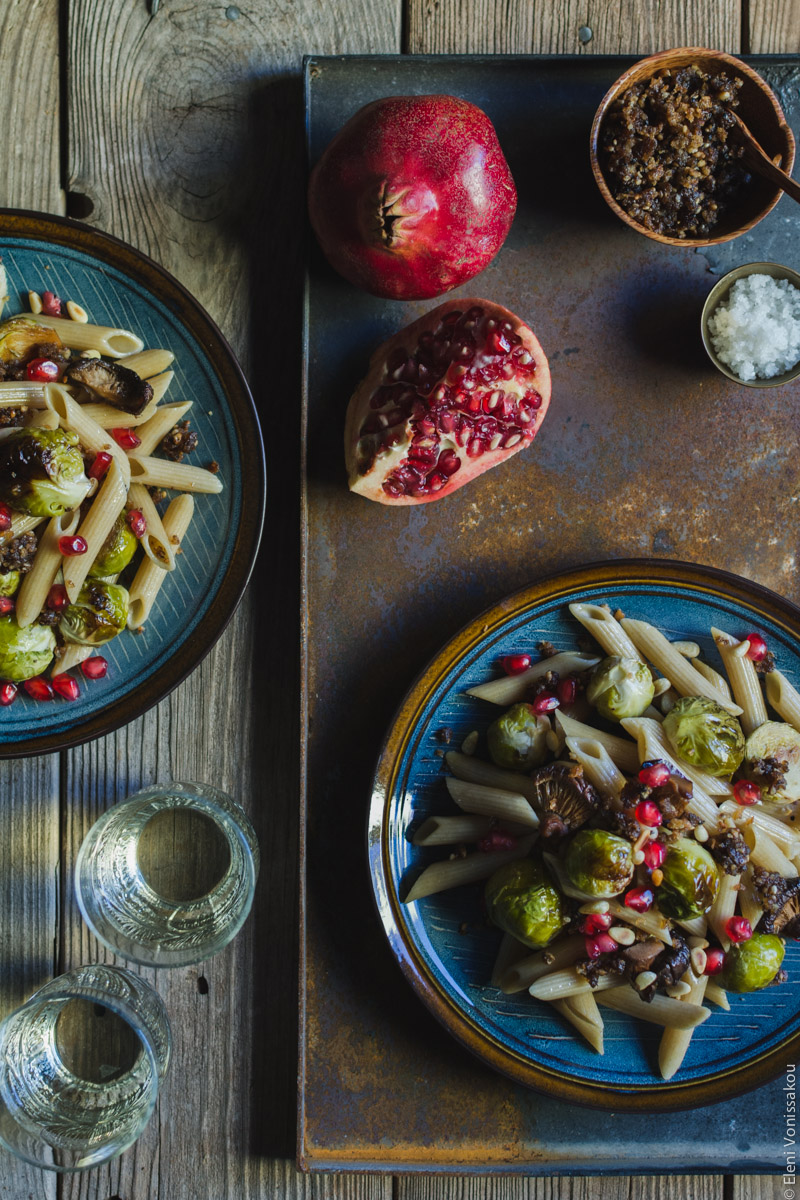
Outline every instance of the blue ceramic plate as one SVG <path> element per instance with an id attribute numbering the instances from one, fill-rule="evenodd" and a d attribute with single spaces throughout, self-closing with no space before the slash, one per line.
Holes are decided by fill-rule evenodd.
<path id="1" fill-rule="evenodd" d="M 254 562 L 262 525 L 265 491 L 263 448 L 252 399 L 232 351 L 208 315 L 180 284 L 144 255 L 114 238 L 73 222 L 32 214 L 0 211 L 0 255 L 6 270 L 10 298 L 3 317 L 27 309 L 27 292 L 50 290 L 85 307 L 91 322 L 132 329 L 148 348 L 168 348 L 175 354 L 174 378 L 166 397 L 169 402 L 191 399 L 190 422 L 200 441 L 190 460 L 200 466 L 216 460 L 224 489 L 219 496 L 196 496 L 195 513 L 176 568 L 162 588 L 142 634 L 125 631 L 102 650 L 110 665 L 106 678 L 89 683 L 77 672 L 82 692 L 78 701 L 36 702 L 20 691 L 12 706 L 0 710 L 0 756 L 18 756 L 60 749 L 112 731 L 158 702 L 199 663 L 221 633 L 239 601 Z"/>
<path id="2" fill-rule="evenodd" d="M 599 1057 L 550 1006 L 523 994 L 508 997 L 488 983 L 501 934 L 487 924 L 481 905 L 482 885 L 462 887 L 406 905 L 399 900 L 424 864 L 447 856 L 447 849 L 413 847 L 407 832 L 431 815 L 457 811 L 446 790 L 438 731 L 449 727 L 455 748 L 471 730 L 484 731 L 500 710 L 465 693 L 468 688 L 496 676 L 502 655 L 526 651 L 538 658 L 537 643 L 547 639 L 559 650 L 574 649 L 583 630 L 567 609 L 570 601 L 603 601 L 658 626 L 671 639 L 697 640 L 707 661 L 722 669 L 709 630 L 713 624 L 738 635 L 757 629 L 767 640 L 783 673 L 800 685 L 800 610 L 749 581 L 710 569 L 651 561 L 601 564 L 547 580 L 513 596 L 478 618 L 445 647 L 410 691 L 388 735 L 377 770 L 369 824 L 369 851 L 374 893 L 393 952 L 416 991 L 452 1034 L 488 1063 L 517 1080 L 571 1101 L 611 1108 L 660 1111 L 720 1101 L 778 1075 L 800 1048 L 800 943 L 788 943 L 785 964 L 790 982 L 762 993 L 730 997 L 730 1013 L 709 1005 L 713 1015 L 695 1032 L 681 1070 L 669 1084 L 660 1079 L 656 1064 L 661 1029 L 603 1008 L 606 1053 Z M 483 740 L 476 753 L 487 757 Z"/>

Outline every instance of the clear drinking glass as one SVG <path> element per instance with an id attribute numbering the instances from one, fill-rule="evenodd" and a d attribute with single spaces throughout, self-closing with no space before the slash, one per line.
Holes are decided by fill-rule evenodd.
<path id="1" fill-rule="evenodd" d="M 144 789 L 107 811 L 90 830 L 79 851 L 75 877 L 77 899 L 84 919 L 101 942 L 124 958 L 144 965 L 183 966 L 206 959 L 221 950 L 238 932 L 250 911 L 258 872 L 259 852 L 254 829 L 241 807 L 222 791 L 208 784 L 177 782 Z M 214 853 L 198 851 L 211 845 Z M 215 877 L 208 876 L 209 865 Z"/>
<path id="2" fill-rule="evenodd" d="M 162 1001 L 146 982 L 125 969 L 102 965 L 84 966 L 47 984 L 0 1024 L 0 1143 L 14 1154 L 34 1165 L 58 1171 L 77 1171 L 103 1163 L 126 1150 L 142 1132 L 152 1112 L 170 1060 L 170 1030 Z"/>

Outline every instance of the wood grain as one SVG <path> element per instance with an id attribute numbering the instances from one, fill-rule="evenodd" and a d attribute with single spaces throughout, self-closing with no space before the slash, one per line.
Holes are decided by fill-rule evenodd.
<path id="1" fill-rule="evenodd" d="M 0 66 L 3 84 L 0 94 L 0 128 L 3 132 L 4 167 L 0 193 L 0 205 L 63 214 L 64 200 L 61 188 L 59 145 L 60 102 L 59 0 L 8 0 L 0 8 Z"/>
<path id="2" fill-rule="evenodd" d="M 788 1193 L 781 1176 L 753 1176 L 751 1177 L 735 1177 L 732 1181 L 732 1200 L 786 1200 Z M 792 1184 L 792 1189 L 796 1191 L 796 1185 Z"/>
<path id="3" fill-rule="evenodd" d="M 747 11 L 749 53 L 760 54 L 784 52 L 795 53 L 800 52 L 800 0 L 748 0 Z"/>
<path id="4" fill-rule="evenodd" d="M 444 1179 L 436 1177 L 401 1178 L 398 1182 L 396 1200 L 508 1200 L 718 1200 L 722 1195 L 722 1176 L 675 1176 L 634 1178 L 627 1177 L 502 1178 L 475 1177 L 459 1179 Z M 751 1200 L 762 1200 L 754 1196 Z"/>

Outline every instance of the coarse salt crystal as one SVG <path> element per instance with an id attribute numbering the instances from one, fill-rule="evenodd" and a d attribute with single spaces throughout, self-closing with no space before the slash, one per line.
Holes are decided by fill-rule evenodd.
<path id="1" fill-rule="evenodd" d="M 800 290 L 787 281 L 762 274 L 754 274 L 738 279 L 733 285 L 726 299 L 714 311 L 708 321 L 708 331 L 718 358 L 744 382 L 758 378 L 767 379 L 783 373 L 800 362 Z"/>

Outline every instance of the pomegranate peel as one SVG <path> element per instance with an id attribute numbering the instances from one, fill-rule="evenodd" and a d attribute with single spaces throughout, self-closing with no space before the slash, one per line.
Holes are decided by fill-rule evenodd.
<path id="1" fill-rule="evenodd" d="M 506 308 L 482 299 L 450 299 L 390 338 L 373 355 L 368 373 L 349 401 L 345 426 L 345 448 L 350 490 L 382 504 L 403 505 L 425 503 L 447 495 L 531 444 L 543 420 L 550 402 L 550 375 L 547 360 L 532 330 Z"/>

